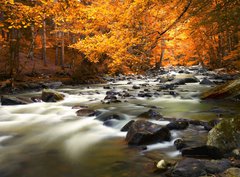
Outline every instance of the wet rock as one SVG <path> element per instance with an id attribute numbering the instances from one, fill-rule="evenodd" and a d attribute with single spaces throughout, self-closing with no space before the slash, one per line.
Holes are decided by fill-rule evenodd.
<path id="1" fill-rule="evenodd" d="M 130 121 L 122 127 L 120 131 L 125 132 L 127 132 L 131 126 L 131 125 L 136 121 L 132 120 Z"/>
<path id="2" fill-rule="evenodd" d="M 193 75 L 191 74 L 183 74 L 181 75 L 176 76 L 176 77 L 171 83 L 175 85 L 183 85 L 187 83 L 196 83 L 200 81 Z"/>
<path id="3" fill-rule="evenodd" d="M 237 99 L 237 101 L 240 97 L 240 79 L 236 79 L 238 80 L 231 81 L 222 85 L 220 85 L 203 93 L 202 92 L 201 98 L 204 99 Z"/>
<path id="4" fill-rule="evenodd" d="M 102 87 L 105 89 L 113 89 L 108 85 L 106 86 Z"/>
<path id="5" fill-rule="evenodd" d="M 175 177 L 197 177 L 206 175 L 211 174 L 216 174 L 221 173 L 227 169 L 231 167 L 231 165 L 230 161 L 225 159 L 221 160 L 202 160 L 189 158 L 185 158 L 177 163 L 177 165 L 173 168 L 172 172 L 172 176 Z"/>
<path id="6" fill-rule="evenodd" d="M 175 91 L 169 91 L 169 94 L 175 97 L 179 95 L 180 94 Z"/>
<path id="7" fill-rule="evenodd" d="M 196 159 L 187 158 L 178 162 L 176 165 L 173 169 L 171 175 L 173 177 L 197 177 L 202 176 L 207 174 L 206 170 L 205 172 L 204 164 L 200 160 Z"/>
<path id="8" fill-rule="evenodd" d="M 230 151 L 232 150 L 240 147 L 240 118 L 238 117 L 230 119 L 225 119 L 223 120 L 210 131 L 208 135 L 207 145 L 216 147 L 223 151 Z"/>
<path id="9" fill-rule="evenodd" d="M 223 157 L 223 155 L 221 151 L 217 148 L 212 146 L 200 146 L 198 147 L 190 147 L 182 149 L 182 156 L 189 157 L 199 158 L 214 159 L 219 159 Z"/>
<path id="10" fill-rule="evenodd" d="M 44 89 L 42 92 L 42 94 L 41 99 L 45 102 L 55 102 L 60 101 L 64 99 L 64 95 L 56 91 L 49 89 Z"/>
<path id="11" fill-rule="evenodd" d="M 138 89 L 142 88 L 138 85 L 133 85 L 132 89 L 133 88 L 134 89 Z"/>
<path id="12" fill-rule="evenodd" d="M 216 174 L 221 173 L 227 169 L 231 167 L 231 163 L 230 161 L 226 159 L 221 159 L 223 160 L 203 160 L 202 162 L 204 163 L 205 169 L 208 174 Z"/>
<path id="13" fill-rule="evenodd" d="M 147 93 L 149 92 L 145 93 L 144 92 L 142 93 L 138 93 L 138 96 L 141 97 L 148 97 L 148 98 L 153 96 L 153 94 L 151 93 Z"/>
<path id="14" fill-rule="evenodd" d="M 168 129 L 157 124 L 152 123 L 144 120 L 137 120 L 131 125 L 129 129 L 126 137 L 126 141 L 127 141 L 129 145 L 139 145 L 155 143 L 163 141 L 169 141 L 171 137 L 171 135 Z"/>
<path id="15" fill-rule="evenodd" d="M 207 78 L 203 78 L 200 82 L 199 84 L 204 85 L 215 85 L 214 82 L 211 81 Z"/>
<path id="16" fill-rule="evenodd" d="M 209 131 L 221 121 L 218 119 L 212 119 L 214 120 L 210 120 L 209 122 L 203 122 L 202 125 L 203 125 L 205 130 Z"/>
<path id="17" fill-rule="evenodd" d="M 32 102 L 33 101 L 29 100 L 28 101 L 22 98 L 16 98 L 18 97 L 4 95 L 4 96 L 1 97 L 1 101 L 2 105 L 20 105 L 27 104 Z"/>
<path id="18" fill-rule="evenodd" d="M 175 146 L 177 150 L 180 150 L 187 147 L 187 146 L 184 140 L 180 138 L 178 140 L 177 138 L 174 142 L 174 146 Z"/>
<path id="19" fill-rule="evenodd" d="M 222 177 L 240 177 L 240 168 L 230 168 L 228 169 L 221 174 L 219 175 Z"/>
<path id="20" fill-rule="evenodd" d="M 146 112 L 144 112 L 137 116 L 137 118 L 150 119 L 156 119 L 157 120 L 162 118 L 163 117 L 160 113 L 153 109 L 150 109 Z"/>
<path id="21" fill-rule="evenodd" d="M 178 120 L 176 121 L 171 122 L 165 126 L 170 130 L 182 130 L 186 129 L 189 125 L 190 124 L 186 121 L 181 121 Z"/>
<path id="22" fill-rule="evenodd" d="M 104 122 L 110 120 L 114 119 L 117 120 L 124 120 L 125 118 L 124 117 L 117 114 L 105 113 L 107 114 L 102 114 L 97 117 L 96 119 Z"/>
<path id="23" fill-rule="evenodd" d="M 87 108 L 84 108 L 80 109 L 76 112 L 77 116 L 85 116 L 83 117 L 97 116 L 101 114 L 101 112 L 99 111 L 92 110 Z"/>

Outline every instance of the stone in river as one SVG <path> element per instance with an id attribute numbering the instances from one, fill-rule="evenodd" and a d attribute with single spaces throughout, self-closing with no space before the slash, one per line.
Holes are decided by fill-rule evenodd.
<path id="1" fill-rule="evenodd" d="M 42 95 L 41 97 L 44 102 L 55 102 L 60 101 L 64 99 L 64 95 L 56 91 L 49 89 L 45 89 L 42 91 Z"/>
<path id="2" fill-rule="evenodd" d="M 155 143 L 165 141 L 169 141 L 171 137 L 170 131 L 165 127 L 161 126 L 157 124 L 152 123 L 148 121 L 142 120 L 138 120 L 133 123 L 132 124 L 129 129 L 126 137 L 126 141 L 127 141 L 129 145 L 139 145 Z"/>

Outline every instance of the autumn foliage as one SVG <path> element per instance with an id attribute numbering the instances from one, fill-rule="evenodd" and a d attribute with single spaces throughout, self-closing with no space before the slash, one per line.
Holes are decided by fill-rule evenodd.
<path id="1" fill-rule="evenodd" d="M 47 65 L 48 52 L 55 49 L 55 64 L 60 65 L 63 69 L 69 65 L 73 71 L 84 71 L 84 64 L 89 63 L 95 68 L 102 68 L 100 72 L 109 73 L 131 73 L 142 72 L 152 68 L 158 68 L 164 65 L 189 65 L 201 63 L 212 68 L 226 67 L 238 69 L 239 65 L 240 50 L 239 41 L 239 4 L 237 0 L 175 0 L 171 1 L 163 0 L 59 0 L 33 0 L 29 1 L 17 0 L 0 0 L 0 28 L 2 35 L 0 39 L 1 46 L 0 51 L 7 51 L 5 59 L 7 66 L 5 70 L 11 76 L 19 72 L 19 53 L 27 51 L 21 48 L 27 40 L 28 48 L 27 52 L 29 59 L 34 60 L 35 53 L 37 48 L 42 48 L 42 54 L 43 62 Z M 70 52 L 73 58 L 65 57 L 66 51 Z M 35 40 L 41 37 L 41 40 Z"/>

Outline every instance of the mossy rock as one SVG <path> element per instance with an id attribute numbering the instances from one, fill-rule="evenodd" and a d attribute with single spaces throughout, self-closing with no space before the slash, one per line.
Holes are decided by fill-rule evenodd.
<path id="1" fill-rule="evenodd" d="M 225 119 L 223 120 L 210 131 L 208 135 L 207 145 L 212 146 L 214 146 L 218 148 L 224 152 L 227 152 L 240 147 L 240 117 L 235 117 L 237 118 Z"/>
<path id="2" fill-rule="evenodd" d="M 54 90 L 48 89 L 44 89 L 42 92 L 42 101 L 47 102 L 55 102 L 60 101 L 64 99 L 64 95 Z"/>
<path id="3" fill-rule="evenodd" d="M 228 82 L 222 85 L 216 86 L 216 87 L 205 92 L 201 94 L 201 99 L 228 99 L 239 98 L 240 96 L 240 79 L 236 79 L 236 80 Z"/>

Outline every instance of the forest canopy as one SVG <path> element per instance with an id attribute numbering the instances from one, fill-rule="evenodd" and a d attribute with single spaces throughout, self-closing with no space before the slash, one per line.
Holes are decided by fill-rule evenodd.
<path id="1" fill-rule="evenodd" d="M 200 63 L 205 66 L 212 68 L 226 67 L 230 69 L 239 69 L 240 48 L 239 43 L 240 8 L 238 0 L 174 0 L 170 1 L 164 0 L 31 0 L 27 1 L 23 0 L 0 0 L 0 28 L 1 34 L 0 40 L 1 62 L 4 66 L 1 72 L 11 77 L 25 69 L 21 61 L 25 59 L 27 60 L 34 61 L 32 68 L 35 69 L 35 62 L 40 56 L 45 67 L 52 61 L 63 69 L 69 66 L 73 73 L 82 72 L 86 69 L 96 73 L 137 73 L 167 65 L 191 65 Z"/>

